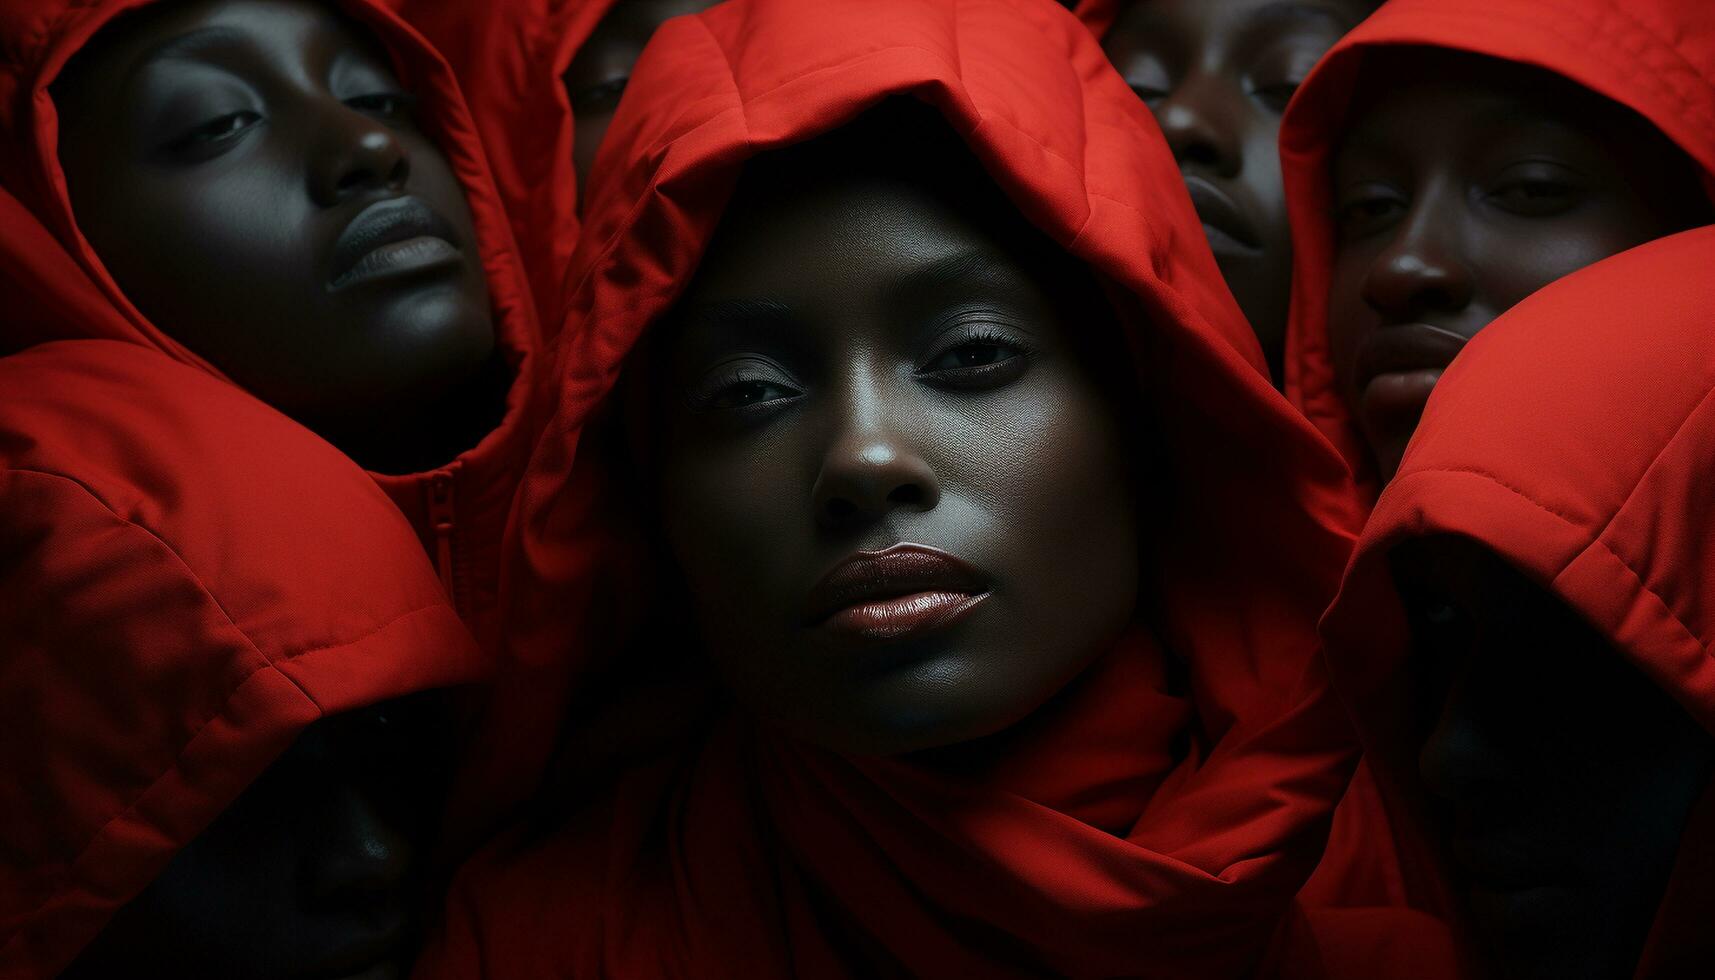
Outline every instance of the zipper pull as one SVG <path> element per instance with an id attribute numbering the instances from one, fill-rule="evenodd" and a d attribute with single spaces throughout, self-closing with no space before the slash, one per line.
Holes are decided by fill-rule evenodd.
<path id="1" fill-rule="evenodd" d="M 429 485 L 429 500 L 428 517 L 435 536 L 435 554 L 438 574 L 449 597 L 457 601 L 454 591 L 453 534 L 455 528 L 453 483 L 451 477 L 445 474 L 440 474 L 431 478 Z"/>

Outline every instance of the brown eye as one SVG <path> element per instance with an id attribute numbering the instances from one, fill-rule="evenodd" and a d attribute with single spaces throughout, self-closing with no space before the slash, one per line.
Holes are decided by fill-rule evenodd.
<path id="1" fill-rule="evenodd" d="M 1368 183 L 1354 188 L 1340 199 L 1335 216 L 1340 238 L 1347 241 L 1356 240 L 1384 231 L 1404 214 L 1408 206 L 1405 197 L 1396 190 L 1384 184 Z"/>
<path id="2" fill-rule="evenodd" d="M 1300 82 L 1294 81 L 1269 84 L 1255 87 L 1251 91 L 1251 95 L 1271 111 L 1278 114 L 1283 113 L 1299 87 Z"/>
<path id="3" fill-rule="evenodd" d="M 380 92 L 345 99 L 345 104 L 357 110 L 383 118 L 402 120 L 408 120 L 414 117 L 417 101 L 414 96 L 397 92 Z"/>
<path id="4" fill-rule="evenodd" d="M 597 114 L 611 112 L 616 109 L 629 82 L 629 76 L 623 76 L 578 89 L 571 93 L 570 99 L 574 113 Z"/>
<path id="5" fill-rule="evenodd" d="M 1507 168 L 1484 196 L 1485 201 L 1512 214 L 1528 217 L 1551 217 L 1572 209 L 1582 198 L 1583 187 L 1573 172 L 1567 168 L 1547 161 L 1535 161 Z"/>
<path id="6" fill-rule="evenodd" d="M 940 386 L 958 388 L 991 388 L 1006 384 L 1023 373 L 1029 352 L 1015 342 L 996 336 L 977 335 L 968 337 L 937 355 L 918 372 L 924 379 Z"/>
<path id="7" fill-rule="evenodd" d="M 708 401 L 711 408 L 734 409 L 788 399 L 799 393 L 783 385 L 761 380 L 747 380 L 731 383 L 719 391 Z"/>
<path id="8" fill-rule="evenodd" d="M 209 156 L 219 152 L 239 139 L 262 119 L 258 113 L 248 110 L 241 110 L 214 117 L 183 132 L 168 143 L 166 148 L 170 153 L 195 157 Z"/>

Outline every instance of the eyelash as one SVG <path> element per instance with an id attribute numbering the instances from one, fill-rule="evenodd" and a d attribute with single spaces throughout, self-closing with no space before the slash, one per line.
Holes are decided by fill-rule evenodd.
<path id="1" fill-rule="evenodd" d="M 413 119 L 418 102 L 414 95 L 400 92 L 379 92 L 354 97 L 344 100 L 346 105 L 363 112 L 370 112 L 383 117 L 405 120 Z"/>
<path id="2" fill-rule="evenodd" d="M 981 388 L 996 387 L 1013 379 L 1035 352 L 1027 343 L 988 324 L 973 324 L 964 328 L 962 334 L 938 349 L 916 373 L 924 380 L 948 388 Z M 965 347 L 992 347 L 1015 351 L 1012 355 L 985 364 L 954 367 L 932 370 L 932 364 Z"/>

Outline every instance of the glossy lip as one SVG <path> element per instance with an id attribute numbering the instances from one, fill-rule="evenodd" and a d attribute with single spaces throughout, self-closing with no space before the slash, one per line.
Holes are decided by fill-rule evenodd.
<path id="1" fill-rule="evenodd" d="M 1261 242 L 1255 230 L 1231 197 L 1205 178 L 1194 174 L 1186 174 L 1183 179 L 1196 211 L 1209 237 L 1212 250 L 1221 253 L 1251 254 L 1261 250 Z"/>
<path id="2" fill-rule="evenodd" d="M 376 931 L 353 939 L 323 958 L 308 975 L 316 980 L 379 980 L 402 976 L 406 960 L 407 918 L 401 907 L 382 912 L 382 921 Z"/>
<path id="3" fill-rule="evenodd" d="M 835 566 L 811 589 L 806 606 L 806 623 L 812 627 L 867 640 L 885 641 L 917 636 L 943 629 L 968 617 L 990 594 L 984 576 L 969 564 L 939 549 L 902 542 L 880 551 L 855 553 Z"/>
<path id="4" fill-rule="evenodd" d="M 458 262 L 462 257 L 452 225 L 420 198 L 408 196 L 379 201 L 370 205 L 357 214 L 341 233 L 334 246 L 331 265 L 330 288 L 336 290 L 361 282 Z"/>

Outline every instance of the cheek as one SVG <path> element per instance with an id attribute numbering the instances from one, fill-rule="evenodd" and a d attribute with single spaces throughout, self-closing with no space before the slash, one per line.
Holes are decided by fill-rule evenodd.
<path id="1" fill-rule="evenodd" d="M 1337 390 L 1348 392 L 1357 348 L 1362 340 L 1377 328 L 1380 318 L 1363 297 L 1364 284 L 1370 270 L 1386 242 L 1381 242 L 1362 248 L 1343 247 L 1336 250 L 1328 296 L 1328 346 L 1335 373 Z"/>
<path id="2" fill-rule="evenodd" d="M 1654 237 L 1635 214 L 1620 206 L 1587 207 L 1576 215 L 1569 215 L 1551 223 L 1518 221 L 1485 238 L 1473 265 L 1481 273 L 1483 294 L 1499 314 L 1550 283 Z"/>
<path id="3" fill-rule="evenodd" d="M 149 266 L 137 288 L 159 295 L 174 306 L 196 305 L 177 319 L 194 322 L 214 316 L 222 319 L 260 307 L 257 297 L 277 297 L 291 308 L 303 308 L 307 295 L 319 294 L 318 260 L 333 242 L 316 233 L 300 174 L 294 178 L 278 165 L 247 164 L 201 179 L 163 180 L 146 187 L 139 199 L 147 212 L 139 215 L 138 225 L 151 230 L 143 240 L 151 245 L 140 264 Z"/>
<path id="4" fill-rule="evenodd" d="M 1058 637 L 1104 632 L 1136 603 L 1138 519 L 1131 446 L 1110 405 L 1089 381 L 1055 370 L 1004 410 L 996 410 L 981 429 L 963 441 L 962 458 L 975 465 L 968 475 L 969 491 L 992 523 L 987 535 L 1006 551 L 1008 582 L 1027 624 Z"/>
<path id="5" fill-rule="evenodd" d="M 777 621 L 787 603 L 774 584 L 786 577 L 786 559 L 797 542 L 810 540 L 809 488 L 797 462 L 800 458 L 784 437 L 764 435 L 741 442 L 721 440 L 672 447 L 662 471 L 661 507 L 666 541 L 693 595 L 706 610 L 747 610 L 744 615 L 721 614 L 711 619 L 730 627 Z"/>

